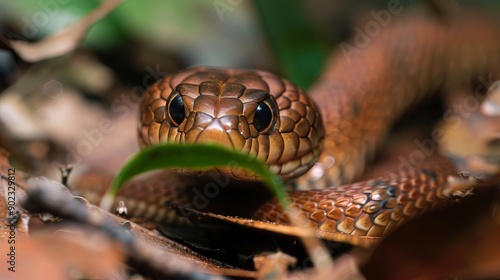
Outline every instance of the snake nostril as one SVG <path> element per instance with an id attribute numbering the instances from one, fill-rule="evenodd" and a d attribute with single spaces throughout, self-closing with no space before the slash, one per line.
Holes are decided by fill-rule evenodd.
<path id="1" fill-rule="evenodd" d="M 271 123 L 273 118 L 273 114 L 271 109 L 268 103 L 264 101 L 263 101 L 259 103 L 255 113 L 253 123 L 256 129 L 260 132 L 268 128 Z"/>
<path id="2" fill-rule="evenodd" d="M 177 95 L 171 99 L 169 106 L 169 115 L 173 125 L 178 126 L 180 125 L 185 118 L 185 108 L 184 103 L 182 99 L 182 97 L 178 92 Z"/>

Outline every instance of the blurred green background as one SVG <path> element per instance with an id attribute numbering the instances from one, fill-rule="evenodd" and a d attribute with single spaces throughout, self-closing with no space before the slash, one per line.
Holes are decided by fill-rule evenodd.
<path id="1" fill-rule="evenodd" d="M 165 55 L 173 65 L 167 66 L 168 70 L 198 64 L 229 67 L 259 68 L 278 72 L 302 86 L 307 88 L 317 76 L 325 57 L 332 47 L 349 35 L 356 23 L 364 21 L 363 17 L 369 16 L 369 11 L 386 9 L 390 3 L 399 2 L 403 8 L 421 4 L 425 1 L 400 1 L 390 0 L 368 1 L 280 0 L 270 1 L 216 0 L 212 1 L 200 0 L 167 1 L 162 0 L 128 0 L 93 26 L 81 46 L 95 53 L 118 74 L 122 73 L 126 79 L 134 75 L 126 74 L 135 71 L 139 74 L 148 54 Z M 37 40 L 81 18 L 98 6 L 102 2 L 95 0 L 79 1 L 57 0 L 20 0 L 0 2 L 1 31 L 4 36 L 29 40 Z M 460 1 L 458 2 L 475 6 L 484 5 L 490 9 L 500 8 L 500 1 L 474 1 Z"/>

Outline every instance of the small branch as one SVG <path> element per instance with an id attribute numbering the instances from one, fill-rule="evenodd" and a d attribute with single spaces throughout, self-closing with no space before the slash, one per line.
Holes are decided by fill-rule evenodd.
<path id="1" fill-rule="evenodd" d="M 146 241 L 146 239 L 151 239 L 152 233 L 143 236 L 146 238 L 137 238 L 138 234 L 148 231 L 144 229 L 134 233 L 131 229 L 136 229 L 140 226 L 129 224 L 125 225 L 131 225 L 128 229 L 118 223 L 117 220 L 127 221 L 102 211 L 82 198 L 76 199 L 72 196 L 62 184 L 43 178 L 34 178 L 29 180 L 26 186 L 26 191 L 28 195 L 27 199 L 23 204 L 26 209 L 32 212 L 49 212 L 59 217 L 89 225 L 90 225 L 100 230 L 112 239 L 121 243 L 127 255 L 129 264 L 140 273 L 147 276 L 157 278 L 169 278 L 176 277 L 184 279 L 220 279 L 219 276 L 211 275 L 197 267 L 192 263 L 180 258 L 176 255 L 168 252 L 157 247 Z"/>

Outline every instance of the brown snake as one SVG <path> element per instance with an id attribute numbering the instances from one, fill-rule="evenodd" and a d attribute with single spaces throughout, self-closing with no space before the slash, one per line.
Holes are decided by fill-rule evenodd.
<path id="1" fill-rule="evenodd" d="M 292 191 L 290 196 L 295 205 L 308 220 L 309 226 L 328 231 L 356 235 L 378 237 L 415 214 L 448 198 L 446 190 L 448 176 L 455 174 L 454 168 L 446 164 L 430 169 L 399 170 L 390 175 L 357 183 L 339 186 L 351 182 L 362 174 L 366 161 L 372 157 L 395 120 L 412 105 L 438 89 L 445 90 L 460 86 L 468 86 L 480 75 L 496 74 L 500 65 L 500 29 L 482 17 L 473 15 L 445 20 L 432 16 L 418 16 L 395 19 L 365 46 L 352 53 L 339 52 L 333 57 L 320 78 L 307 95 L 289 81 L 263 71 L 227 69 L 193 68 L 170 75 L 151 87 L 141 105 L 139 132 L 141 146 L 164 142 L 187 143 L 216 142 L 262 159 L 286 181 L 299 177 L 295 182 L 297 187 L 318 190 Z M 130 212 L 136 212 L 157 221 L 165 217 L 164 201 L 192 204 L 191 198 L 183 198 L 171 191 L 157 189 L 135 184 L 140 190 L 130 187 L 116 200 L 123 200 L 128 195 L 135 196 L 135 200 L 127 204 Z M 283 208 L 274 200 L 264 203 L 252 216 L 260 220 L 286 224 L 290 222 Z M 219 170 L 238 178 L 247 178 L 253 175 L 237 170 Z M 140 201 L 147 198 L 154 208 Z"/>

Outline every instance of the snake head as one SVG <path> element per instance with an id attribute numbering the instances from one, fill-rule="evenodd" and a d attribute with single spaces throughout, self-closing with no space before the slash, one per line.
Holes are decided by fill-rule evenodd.
<path id="1" fill-rule="evenodd" d="M 157 82 L 149 88 L 141 104 L 140 113 L 139 135 L 141 147 L 163 142 L 180 143 L 216 143 L 258 158 L 264 162 L 276 173 L 286 180 L 302 175 L 315 163 L 322 152 L 325 132 L 319 111 L 311 99 L 299 88 L 289 81 L 267 72 L 252 70 L 220 69 L 197 67 L 174 73 Z M 242 170 L 217 167 L 217 171 L 239 179 L 256 179 L 255 175 Z M 191 174 L 199 174 L 203 171 L 181 170 Z"/>

